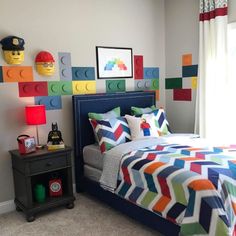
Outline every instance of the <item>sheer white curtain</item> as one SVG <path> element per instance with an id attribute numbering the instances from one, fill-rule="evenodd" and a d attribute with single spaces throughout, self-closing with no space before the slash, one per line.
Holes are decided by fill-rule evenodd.
<path id="1" fill-rule="evenodd" d="M 236 109 L 232 105 L 235 98 L 232 85 L 232 80 L 228 77 L 227 42 L 227 26 L 228 22 L 227 9 L 227 0 L 200 0 L 200 26 L 199 49 L 199 71 L 198 75 L 199 79 L 196 105 L 195 132 L 199 133 L 201 137 L 203 137 L 213 141 L 229 141 L 231 130 L 236 126 L 232 122 L 236 122 L 233 118 L 236 118 L 232 111 Z"/>

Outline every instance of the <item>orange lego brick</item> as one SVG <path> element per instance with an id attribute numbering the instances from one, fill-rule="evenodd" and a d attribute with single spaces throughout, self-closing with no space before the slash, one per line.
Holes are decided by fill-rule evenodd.
<path id="1" fill-rule="evenodd" d="M 29 82 L 33 81 L 33 71 L 32 66 L 4 66 L 2 67 L 3 81 L 6 82 Z"/>
<path id="2" fill-rule="evenodd" d="M 187 66 L 192 65 L 192 54 L 186 54 L 182 56 L 182 66 Z"/>

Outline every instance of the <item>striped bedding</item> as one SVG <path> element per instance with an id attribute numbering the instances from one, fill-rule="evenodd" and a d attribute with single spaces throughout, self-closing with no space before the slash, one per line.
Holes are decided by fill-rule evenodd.
<path id="1" fill-rule="evenodd" d="M 125 149 L 121 146 L 122 150 L 118 169 L 111 173 L 112 155 L 104 160 L 104 167 L 108 163 L 109 168 L 103 170 L 102 185 L 106 186 L 106 179 L 111 180 L 115 176 L 116 185 L 113 191 L 120 196 L 173 222 L 180 225 L 180 235 L 233 235 L 236 221 L 236 146 L 232 145 L 221 147 L 211 147 L 209 148 L 199 144 L 198 139 L 185 140 L 185 142 L 172 142 L 177 140 L 163 138 L 158 140 L 154 146 L 152 142 L 147 141 L 138 149 L 132 149 L 124 154 Z M 113 169 L 117 168 L 117 162 Z M 106 188 L 109 189 L 109 182 Z"/>

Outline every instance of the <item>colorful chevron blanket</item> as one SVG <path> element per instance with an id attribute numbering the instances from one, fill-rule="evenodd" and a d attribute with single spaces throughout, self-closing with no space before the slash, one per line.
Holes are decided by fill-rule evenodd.
<path id="1" fill-rule="evenodd" d="M 121 158 L 119 176 L 117 182 L 116 194 L 175 223 L 180 225 L 180 235 L 233 235 L 236 219 L 236 146 L 203 148 L 192 145 L 174 144 L 168 143 L 163 141 L 155 146 L 143 148 L 127 153 Z"/>

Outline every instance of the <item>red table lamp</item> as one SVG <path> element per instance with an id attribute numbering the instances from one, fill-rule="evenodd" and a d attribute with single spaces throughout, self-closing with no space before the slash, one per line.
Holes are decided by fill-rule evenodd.
<path id="1" fill-rule="evenodd" d="M 40 148 L 41 146 L 39 144 L 38 127 L 38 125 L 45 124 L 46 124 L 46 118 L 45 105 L 29 105 L 25 107 L 25 113 L 26 121 L 27 125 L 36 125 L 37 143 L 37 147 Z"/>

